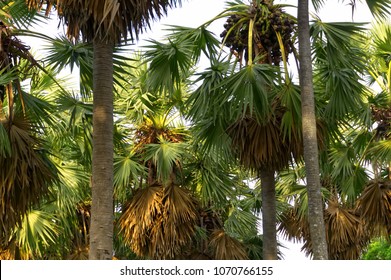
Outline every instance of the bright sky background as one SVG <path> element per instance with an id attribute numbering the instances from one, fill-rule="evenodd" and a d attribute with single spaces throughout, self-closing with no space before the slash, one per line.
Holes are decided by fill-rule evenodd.
<path id="1" fill-rule="evenodd" d="M 225 6 L 225 0 L 182 0 L 182 7 L 169 11 L 168 16 L 163 18 L 160 22 L 156 22 L 152 25 L 152 29 L 146 32 L 140 36 L 141 41 L 137 44 L 142 46 L 144 39 L 152 39 L 159 40 L 164 38 L 164 25 L 178 25 L 190 27 L 196 27 L 211 19 L 221 12 Z M 317 14 L 321 20 L 326 22 L 331 21 L 337 21 L 348 22 L 352 21 L 352 10 L 348 0 L 343 1 L 339 0 L 326 0 L 327 6 L 323 7 Z M 288 242 L 281 239 L 280 241 L 288 248 L 282 250 L 286 260 L 306 260 L 305 255 L 300 252 L 301 245 Z M 359 0 L 357 0 L 357 8 L 355 11 L 353 20 L 356 22 L 372 22 L 372 17 L 368 8 Z M 39 27 L 35 30 L 47 34 L 61 34 L 63 29 L 57 29 L 57 24 L 55 20 L 48 25 Z M 218 36 L 223 30 L 222 24 L 224 23 L 223 19 L 208 28 Z M 38 52 L 42 48 L 41 43 L 37 40 L 29 39 L 27 43 L 31 46 L 33 50 Z M 288 4 L 296 6 L 298 0 L 275 0 L 275 3 Z M 295 8 L 290 8 L 285 10 L 296 16 L 297 12 Z M 311 7 L 311 10 L 314 14 L 314 10 Z"/>

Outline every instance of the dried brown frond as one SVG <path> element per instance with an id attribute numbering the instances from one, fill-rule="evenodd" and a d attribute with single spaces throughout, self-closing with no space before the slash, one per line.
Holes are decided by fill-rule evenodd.
<path id="1" fill-rule="evenodd" d="M 282 235 L 285 239 L 297 242 L 307 239 L 310 236 L 309 231 L 308 223 L 304 215 L 301 215 L 297 212 L 299 211 L 297 207 L 289 207 L 282 213 L 279 225 L 278 230 Z"/>
<path id="2" fill-rule="evenodd" d="M 242 244 L 236 239 L 230 236 L 222 229 L 215 229 L 211 235 L 209 245 L 214 253 L 214 259 L 219 260 L 244 260 L 249 259 L 247 255 L 246 250 Z"/>
<path id="3" fill-rule="evenodd" d="M 183 142 L 184 138 L 182 134 L 177 133 L 167 126 L 159 127 L 154 126 L 151 122 L 145 122 L 136 129 L 135 134 L 135 144 L 136 142 L 135 149 L 137 151 L 142 151 L 145 145 L 150 144 L 156 144 L 160 142 L 159 138 L 161 137 L 167 141 L 172 143 L 176 143 Z"/>
<path id="4" fill-rule="evenodd" d="M 373 180 L 368 183 L 357 202 L 356 210 L 362 217 L 367 227 L 371 230 L 373 234 L 377 235 L 390 236 L 391 232 L 391 181 Z"/>
<path id="5" fill-rule="evenodd" d="M 0 25 L 0 69 L 8 68 L 18 64 L 21 58 L 28 60 L 32 65 L 37 65 L 36 61 L 29 51 L 30 51 L 30 47 L 24 43 L 14 35 L 12 29 L 1 24 Z"/>
<path id="6" fill-rule="evenodd" d="M 118 224 L 126 242 L 137 255 L 157 259 L 171 259 L 178 255 L 183 247 L 190 242 L 194 234 L 196 224 L 198 219 L 197 206 L 197 202 L 189 191 L 178 186 L 172 185 L 165 187 L 159 185 L 155 185 L 138 190 L 124 208 L 122 215 L 119 220 Z"/>
<path id="7" fill-rule="evenodd" d="M 0 208 L 0 223 L 1 241 L 5 242 L 8 238 L 11 230 L 14 226 L 21 222 L 22 215 L 33 205 L 38 203 L 42 197 L 48 193 L 48 186 L 54 182 L 57 178 L 55 170 L 46 157 L 44 153 L 40 151 L 41 143 L 34 135 L 31 125 L 27 118 L 23 116 L 15 115 L 12 124 L 6 119 L 0 122 L 7 132 L 12 151 L 10 156 L 0 156 L 0 197 L 1 201 Z"/>
<path id="8" fill-rule="evenodd" d="M 181 1 L 167 0 L 152 1 L 138 0 L 92 0 L 88 1 L 82 0 L 26 0 L 30 8 L 40 9 L 45 2 L 47 5 L 47 14 L 53 5 L 56 9 L 60 18 L 67 26 L 67 35 L 73 38 L 78 38 L 81 33 L 83 40 L 91 42 L 96 37 L 112 42 L 120 43 L 121 37 L 127 38 L 130 32 L 131 37 L 135 36 L 137 38 L 146 28 L 150 28 L 150 23 L 156 19 L 160 18 L 167 13 L 167 9 L 177 5 L 181 5 Z"/>
<path id="9" fill-rule="evenodd" d="M 234 150 L 236 151 L 239 157 L 240 161 L 244 166 L 255 170 L 264 169 L 280 170 L 288 166 L 289 162 L 291 162 L 293 157 L 298 159 L 302 154 L 302 146 L 301 141 L 297 141 L 300 137 L 295 137 L 290 140 L 283 137 L 281 129 L 281 117 L 283 113 L 282 107 L 274 112 L 274 116 L 267 122 L 261 125 L 254 116 L 250 116 L 248 115 L 238 120 L 229 127 L 227 131 L 230 136 L 231 136 Z"/>
<path id="10" fill-rule="evenodd" d="M 361 217 L 353 210 L 355 209 L 348 208 L 340 204 L 336 198 L 332 198 L 328 203 L 328 206 L 325 211 L 325 221 L 326 237 L 328 245 L 329 258 L 332 259 L 355 260 L 359 258 L 363 249 L 368 243 L 370 239 L 365 229 Z"/>
<path id="11" fill-rule="evenodd" d="M 14 260 L 15 258 L 14 256 L 8 248 L 4 249 L 0 248 L 0 260 Z"/>
<path id="12" fill-rule="evenodd" d="M 76 227 L 73 233 L 72 247 L 71 251 L 66 258 L 73 260 L 89 260 L 89 236 L 91 216 L 91 203 L 88 201 L 77 204 L 76 213 L 78 220 L 78 227 Z"/>
<path id="13" fill-rule="evenodd" d="M 369 243 L 370 236 L 364 225 L 363 221 L 356 211 L 343 205 L 335 198 L 331 198 L 327 203 L 327 207 L 324 213 L 326 236 L 328 247 L 329 258 L 332 259 L 354 260 L 359 258 L 363 249 Z M 279 230 L 286 239 L 303 242 L 302 250 L 306 253 L 307 256 L 312 255 L 312 241 L 311 241 L 308 221 L 305 215 L 299 214 L 297 207 L 292 207 L 283 213 L 280 225 Z"/>

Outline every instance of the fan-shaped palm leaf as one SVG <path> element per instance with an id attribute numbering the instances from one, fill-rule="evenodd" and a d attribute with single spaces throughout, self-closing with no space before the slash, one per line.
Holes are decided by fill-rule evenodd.
<path id="1" fill-rule="evenodd" d="M 371 229 L 375 234 L 389 236 L 391 232 L 391 196 L 390 183 L 387 181 L 375 180 L 370 182 L 364 190 L 357 202 L 357 210 L 363 219 L 367 227 Z"/>
<path id="2" fill-rule="evenodd" d="M 166 140 L 162 137 L 158 137 L 159 143 L 145 145 L 145 160 L 147 161 L 152 160 L 156 169 L 156 180 L 161 183 L 165 185 L 174 179 L 172 174 L 177 171 L 181 171 L 182 168 L 180 162 L 182 162 L 183 158 L 186 154 L 187 143 L 173 143 Z"/>
<path id="3" fill-rule="evenodd" d="M 380 17 L 387 17 L 391 8 L 391 1 L 387 0 L 378 1 L 374 0 L 367 0 L 365 1 L 369 8 L 373 15 Z M 356 0 L 349 0 L 354 4 Z"/>
<path id="4" fill-rule="evenodd" d="M 116 199 L 120 202 L 124 202 L 128 198 L 131 182 L 135 183 L 136 180 L 138 180 L 139 176 L 144 177 L 146 173 L 145 168 L 139 163 L 139 159 L 135 156 L 133 152 L 128 153 L 130 154 L 124 155 L 116 155 L 114 158 L 114 194 Z"/>
<path id="5" fill-rule="evenodd" d="M 227 234 L 224 230 L 220 229 L 215 229 L 212 233 L 210 238 L 209 245 L 214 253 L 214 259 L 221 260 L 244 260 L 248 258 L 246 251 L 243 245 L 239 241 L 232 237 Z"/>
<path id="6" fill-rule="evenodd" d="M 17 224 L 21 222 L 21 215 L 27 211 L 33 204 L 37 204 L 42 196 L 48 193 L 48 186 L 56 180 L 56 170 L 53 165 L 48 159 L 45 150 L 40 150 L 42 147 L 41 141 L 36 138 L 31 124 L 27 118 L 16 114 L 11 125 L 8 120 L 2 120 L 1 124 L 7 132 L 11 146 L 11 156 L 4 156 L 0 157 L 0 164 L 1 168 L 0 173 L 0 190 L 2 199 L 1 208 L 1 227 L 2 239 L 10 234 L 10 230 Z"/>
<path id="7" fill-rule="evenodd" d="M 326 236 L 328 243 L 328 251 L 330 259 L 358 259 L 369 240 L 369 236 L 364 227 L 363 222 L 359 215 L 355 213 L 354 209 L 350 209 L 340 205 L 336 198 L 334 198 L 328 201 L 328 206 L 325 211 L 325 220 Z"/>
<path id="8" fill-rule="evenodd" d="M 191 170 L 190 178 L 188 179 L 194 190 L 200 197 L 201 204 L 205 207 L 211 205 L 218 207 L 226 204 L 229 197 L 231 197 L 233 189 L 236 187 L 236 183 L 230 174 L 230 170 L 226 160 L 223 158 L 214 158 L 207 154 L 201 152 L 196 154 L 195 158 L 191 163 L 186 165 L 185 167 Z"/>
<path id="9" fill-rule="evenodd" d="M 248 114 L 258 117 L 262 120 L 270 113 L 271 101 L 275 81 L 277 72 L 277 68 L 268 65 L 260 64 L 254 64 L 246 67 L 230 76 L 223 81 L 220 86 L 224 87 L 225 91 L 220 97 L 219 102 L 222 104 L 230 103 L 228 118 L 236 120 Z"/>
<path id="10" fill-rule="evenodd" d="M 238 205 L 234 205 L 230 210 L 227 218 L 224 223 L 224 228 L 225 232 L 231 234 L 229 235 L 237 238 L 249 236 L 257 236 L 258 221 L 257 217 L 251 212 L 240 208 Z"/>
<path id="11" fill-rule="evenodd" d="M 0 18 L 3 23 L 8 26 L 12 26 L 19 29 L 23 28 L 27 28 L 32 25 L 40 22 L 44 17 L 38 13 L 34 11 L 30 11 L 24 0 L 4 0 L 6 1 L 1 1 L 0 6 Z"/>
<path id="12" fill-rule="evenodd" d="M 220 44 L 210 31 L 209 32 L 203 24 L 199 28 L 192 28 L 181 26 L 171 26 L 167 29 L 170 33 L 169 37 L 173 40 L 191 42 L 192 44 L 193 61 L 196 62 L 200 59 L 202 53 L 203 54 L 210 59 L 214 59 L 217 53 L 217 49 Z"/>
<path id="13" fill-rule="evenodd" d="M 344 117 L 348 114 L 357 113 L 358 108 L 363 107 L 363 101 L 360 97 L 364 90 L 360 75 L 365 68 L 365 61 L 366 53 L 361 49 L 357 47 L 363 39 L 361 33 L 363 29 L 362 24 L 352 23 L 325 23 L 318 20 L 312 26 L 312 35 L 314 40 L 315 66 L 315 71 L 314 78 L 317 83 L 317 91 L 320 91 L 327 103 L 325 110 L 327 117 L 338 120 Z"/>
<path id="14" fill-rule="evenodd" d="M 148 83 L 152 90 L 153 91 L 167 91 L 169 95 L 172 95 L 176 89 L 180 88 L 180 84 L 189 74 L 194 64 L 193 55 L 192 51 L 193 47 L 192 42 L 186 41 L 170 41 L 167 43 L 161 43 L 157 41 L 150 41 L 149 50 L 145 53 L 146 61 L 150 63 L 150 70 Z"/>
<path id="15" fill-rule="evenodd" d="M 136 254 L 156 259 L 162 259 L 173 258 L 180 253 L 182 247 L 189 243 L 195 231 L 195 227 L 197 219 L 196 202 L 189 192 L 180 187 L 172 185 L 165 187 L 155 185 L 138 190 L 126 206 L 124 207 L 122 215 L 119 221 L 119 226 L 126 242 Z"/>
<path id="16" fill-rule="evenodd" d="M 43 247 L 47 247 L 56 244 L 56 237 L 59 233 L 59 229 L 60 230 L 56 224 L 56 218 L 53 214 L 40 210 L 32 210 L 27 212 L 23 219 L 20 227 L 15 228 L 13 234 L 17 248 L 21 252 L 19 252 L 21 257 L 26 259 L 31 258 L 31 256 L 43 257 L 42 255 Z"/>

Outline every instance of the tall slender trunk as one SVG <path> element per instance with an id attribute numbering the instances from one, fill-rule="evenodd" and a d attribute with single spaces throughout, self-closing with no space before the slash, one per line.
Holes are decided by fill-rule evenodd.
<path id="1" fill-rule="evenodd" d="M 99 39 L 95 39 L 93 43 L 94 56 L 93 59 L 93 143 L 92 166 L 92 200 L 90 238 L 90 251 L 89 258 L 95 260 L 112 259 L 113 249 L 113 222 L 114 218 L 113 207 L 113 45 L 106 43 Z"/>
<path id="2" fill-rule="evenodd" d="M 274 171 L 270 170 L 261 170 L 260 173 L 261 184 L 262 202 L 262 216 L 263 238 L 263 260 L 277 260 L 277 247 L 276 214 L 276 199 L 275 182 Z"/>
<path id="3" fill-rule="evenodd" d="M 308 219 L 310 227 L 310 232 L 312 244 L 313 256 L 314 259 L 328 259 L 323 212 L 323 204 L 321 190 L 318 151 L 316 126 L 315 107 L 313 85 L 312 66 L 309 21 L 308 0 L 298 0 L 298 26 L 299 56 L 300 66 L 299 73 L 301 90 L 302 108 L 302 122 L 303 134 L 304 156 L 306 171 L 308 202 Z"/>

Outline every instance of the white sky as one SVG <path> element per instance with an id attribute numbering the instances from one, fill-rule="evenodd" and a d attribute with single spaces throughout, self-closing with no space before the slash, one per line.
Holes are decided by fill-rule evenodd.
<path id="1" fill-rule="evenodd" d="M 190 27 L 196 27 L 211 19 L 221 12 L 225 6 L 225 0 L 182 0 L 182 8 L 178 8 L 169 11 L 167 16 L 152 25 L 152 30 L 148 31 L 141 35 L 139 45 L 143 44 L 142 40 L 149 39 L 153 39 L 158 40 L 164 38 L 164 25 L 178 25 Z M 326 0 L 327 6 L 323 7 L 317 15 L 325 22 L 332 21 L 352 21 L 352 13 L 351 6 L 347 5 L 348 1 L 343 2 L 339 0 Z M 289 249 L 282 249 L 285 260 L 306 260 L 305 255 L 300 252 L 301 245 L 279 240 Z M 358 0 L 357 3 L 357 8 L 354 14 L 354 22 L 371 22 L 372 18 L 368 8 Z M 54 20 L 50 25 L 39 27 L 36 31 L 48 34 L 55 34 L 62 33 L 62 30 L 57 30 L 57 24 Z M 209 29 L 214 32 L 217 37 L 222 32 L 224 20 L 220 20 L 220 22 L 211 25 Z M 33 50 L 38 51 L 42 48 L 39 41 L 30 39 L 26 42 L 29 43 Z M 275 3 L 297 5 L 297 0 L 275 0 Z M 296 16 L 297 12 L 293 7 L 285 10 Z M 311 9 L 312 13 L 315 10 Z"/>

